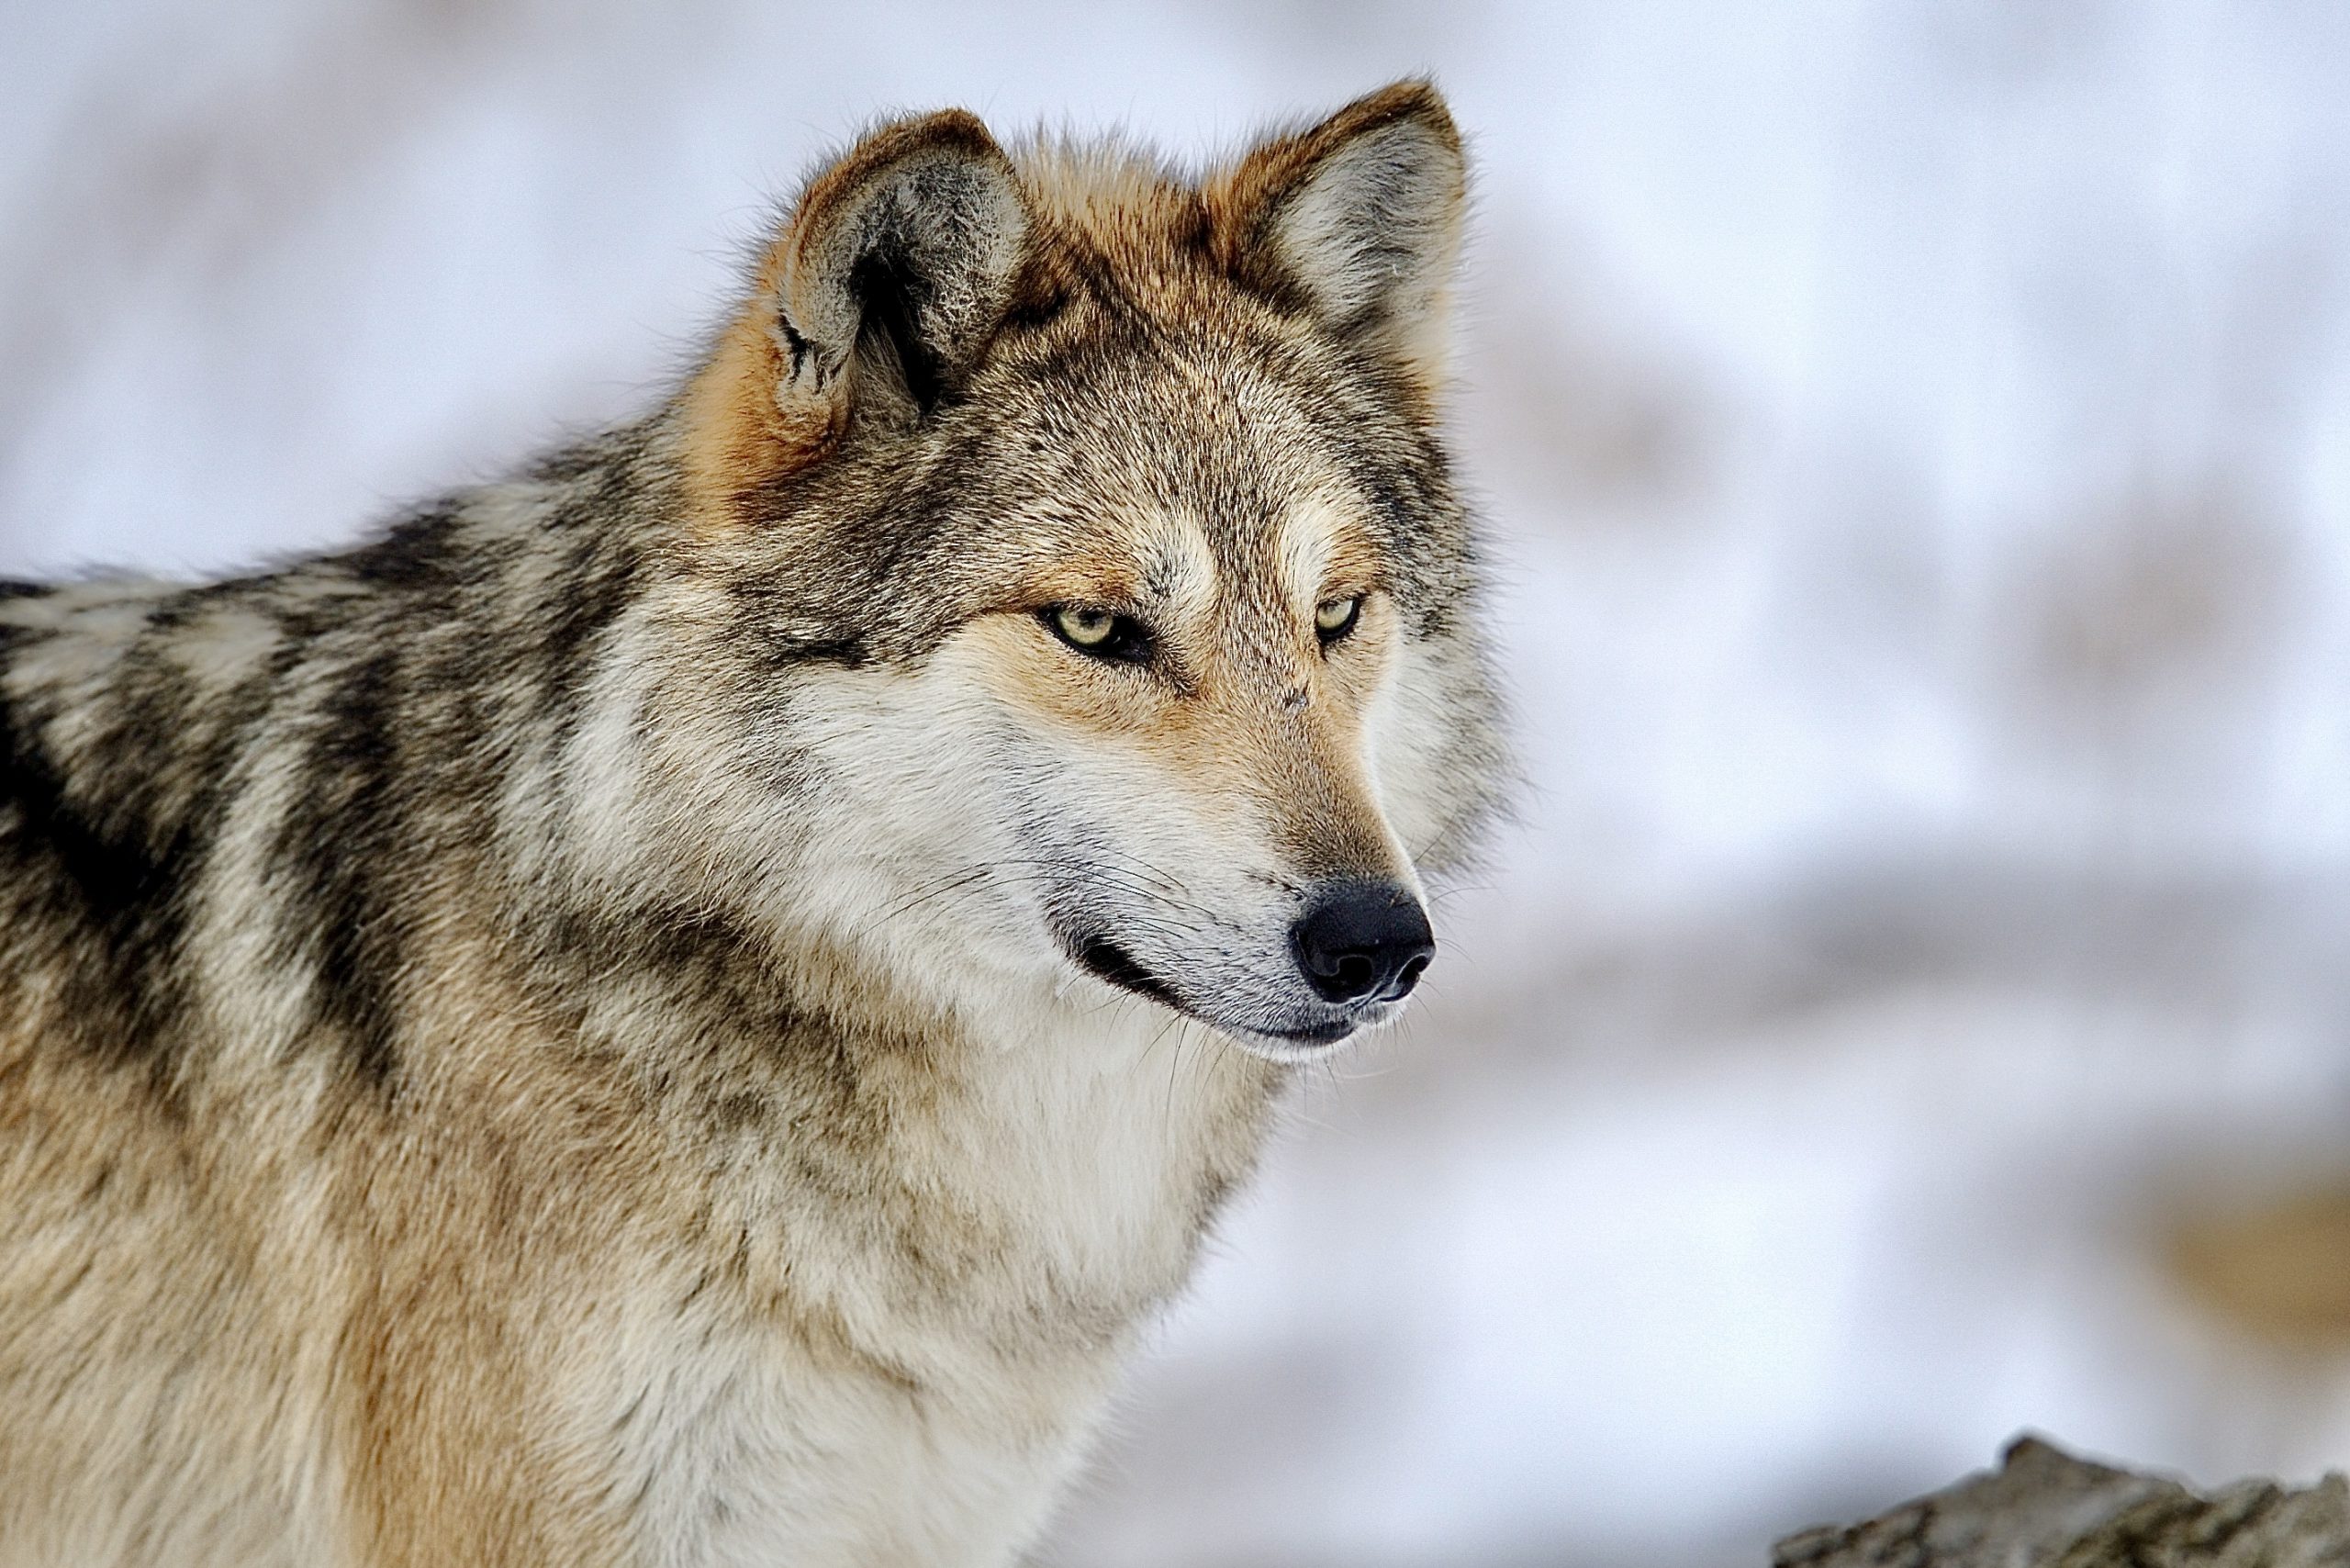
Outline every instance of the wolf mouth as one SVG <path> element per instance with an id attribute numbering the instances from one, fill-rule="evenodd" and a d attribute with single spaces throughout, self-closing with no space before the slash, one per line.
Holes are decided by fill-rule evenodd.
<path id="1" fill-rule="evenodd" d="M 1182 1002 L 1167 983 L 1148 969 L 1130 951 L 1108 936 L 1097 934 L 1067 939 L 1071 957 L 1079 966 L 1106 982 L 1161 1004 L 1181 1014 L 1221 1028 L 1234 1028 Z M 1292 1028 L 1272 1028 L 1253 1025 L 1237 1026 L 1238 1032 L 1289 1047 L 1310 1047 L 1332 1045 L 1352 1035 L 1362 1020 L 1349 1017 Z"/>

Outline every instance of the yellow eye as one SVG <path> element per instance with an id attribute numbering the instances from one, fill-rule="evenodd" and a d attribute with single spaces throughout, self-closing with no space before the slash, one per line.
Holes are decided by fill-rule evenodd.
<path id="1" fill-rule="evenodd" d="M 1149 663 L 1157 648 L 1150 628 L 1133 617 L 1104 609 L 1062 604 L 1043 609 L 1037 612 L 1048 629 L 1065 644 L 1091 657 L 1112 663 L 1139 665 Z"/>
<path id="2" fill-rule="evenodd" d="M 1110 641 L 1118 618 L 1110 611 L 1097 609 L 1061 607 L 1053 612 L 1054 627 L 1068 643 L 1084 648 L 1097 647 Z"/>
<path id="3" fill-rule="evenodd" d="M 1351 631 L 1359 617 L 1362 600 L 1360 595 L 1325 600 L 1317 606 L 1315 619 L 1317 634 L 1325 644 L 1337 640 Z"/>

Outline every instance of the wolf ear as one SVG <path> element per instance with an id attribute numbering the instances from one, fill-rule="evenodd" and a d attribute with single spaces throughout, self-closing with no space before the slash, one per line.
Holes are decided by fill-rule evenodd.
<path id="1" fill-rule="evenodd" d="M 1027 213 L 1011 162 L 975 116 L 952 109 L 891 124 L 871 134 L 811 183 L 760 260 L 754 295 L 725 330 L 710 361 L 688 386 L 686 398 L 688 466 L 697 481 L 735 497 L 826 454 L 855 426 L 909 427 L 926 414 L 968 374 L 1000 322 L 1025 248 Z"/>
<path id="2" fill-rule="evenodd" d="M 1209 186 L 1224 263 L 1240 282 L 1285 304 L 1308 309 L 1328 330 L 1382 352 L 1431 390 L 1443 380 L 1449 297 L 1460 250 L 1467 173 L 1459 133 L 1439 93 L 1427 81 L 1405 81 L 1358 99 L 1313 129 L 1260 145 Z"/>

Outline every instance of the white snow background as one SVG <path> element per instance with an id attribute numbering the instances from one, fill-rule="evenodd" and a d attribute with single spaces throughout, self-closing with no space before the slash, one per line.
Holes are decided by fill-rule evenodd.
<path id="1" fill-rule="evenodd" d="M 84 6 L 0 6 L 0 572 L 49 573 L 104 563 L 197 572 L 348 540 L 395 503 L 477 476 L 653 396 L 724 298 L 740 249 L 809 164 L 883 111 L 965 103 L 1002 128 L 1116 125 L 1198 158 L 1406 73 L 1434 70 L 1472 139 L 1479 194 L 1457 423 L 1506 569 L 1495 629 L 1536 789 L 1488 873 L 1439 905 L 1445 955 L 1414 1020 L 1325 1075 L 1151 1357 L 1046 1560 L 1073 1568 L 1759 1564 L 1771 1536 L 1947 1482 L 2020 1427 L 2210 1480 L 2350 1462 L 2350 1368 L 2235 1341 L 2168 1283 L 2154 1238 L 2181 1209 L 2350 1163 L 2350 12 L 2325 0 L 1948 0 L 1933 3 L 918 5 L 127 2 Z"/>

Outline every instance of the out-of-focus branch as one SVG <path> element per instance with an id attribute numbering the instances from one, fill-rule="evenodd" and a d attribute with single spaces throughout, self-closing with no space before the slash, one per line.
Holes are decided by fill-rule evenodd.
<path id="1" fill-rule="evenodd" d="M 2350 1564 L 2350 1484 L 2335 1473 L 2311 1488 L 2292 1490 L 2269 1481 L 2245 1480 L 2205 1496 L 2168 1479 L 2118 1470 L 2078 1460 L 2038 1439 L 2025 1437 L 2006 1450 L 2002 1464 L 1859 1526 L 1817 1528 L 1780 1542 L 1774 1551 L 1774 1568 L 2321 1568 Z"/>

